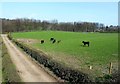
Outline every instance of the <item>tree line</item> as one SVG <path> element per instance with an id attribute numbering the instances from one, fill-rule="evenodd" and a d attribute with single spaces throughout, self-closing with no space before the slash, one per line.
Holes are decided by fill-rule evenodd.
<path id="1" fill-rule="evenodd" d="M 2 31 L 3 33 L 8 32 L 21 32 L 41 30 L 50 30 L 65 31 L 81 32 L 118 32 L 120 29 L 120 27 L 118 26 L 112 26 L 114 25 L 107 26 L 103 26 L 105 25 L 101 23 L 89 22 L 59 22 L 56 20 L 49 21 L 45 20 L 41 21 L 42 20 L 30 19 L 24 18 L 10 19 L 0 18 L 0 22 L 2 25 Z"/>

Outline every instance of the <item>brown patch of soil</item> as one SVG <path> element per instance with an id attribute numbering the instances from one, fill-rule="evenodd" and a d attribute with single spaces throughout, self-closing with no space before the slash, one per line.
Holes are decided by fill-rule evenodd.
<path id="1" fill-rule="evenodd" d="M 17 41 L 22 42 L 27 44 L 31 44 L 40 42 L 40 40 L 32 39 L 27 39 L 23 38 L 25 39 L 21 38 L 23 39 L 17 39 Z"/>

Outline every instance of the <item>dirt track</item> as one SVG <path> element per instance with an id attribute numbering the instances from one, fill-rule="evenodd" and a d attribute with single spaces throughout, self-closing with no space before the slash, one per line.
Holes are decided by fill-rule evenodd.
<path id="1" fill-rule="evenodd" d="M 18 72 L 18 73 L 23 81 L 24 82 L 57 82 L 57 80 L 53 77 L 50 75 L 44 70 L 40 67 L 27 56 L 21 51 L 8 39 L 6 35 L 1 35 L 5 44 L 7 48 L 9 53 L 12 60 L 15 65 Z"/>

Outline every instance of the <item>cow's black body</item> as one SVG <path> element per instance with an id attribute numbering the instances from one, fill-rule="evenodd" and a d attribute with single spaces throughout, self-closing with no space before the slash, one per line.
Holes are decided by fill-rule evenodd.
<path id="1" fill-rule="evenodd" d="M 90 42 L 88 41 L 86 42 L 84 41 L 81 42 L 85 45 L 84 46 L 88 45 L 89 48 Z"/>

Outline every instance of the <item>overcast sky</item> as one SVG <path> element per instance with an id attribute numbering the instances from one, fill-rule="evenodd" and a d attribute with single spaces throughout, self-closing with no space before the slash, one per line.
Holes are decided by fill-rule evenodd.
<path id="1" fill-rule="evenodd" d="M 17 18 L 31 18 L 43 20 L 51 20 L 56 19 L 60 22 L 67 22 L 82 21 L 93 22 L 97 22 L 102 23 L 106 25 L 118 25 L 118 2 L 2 2 L 1 5 L 1 12 L 0 17 L 4 18 L 8 18 L 12 19 Z"/>

